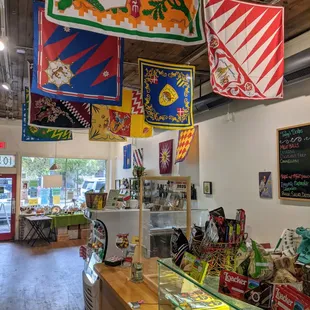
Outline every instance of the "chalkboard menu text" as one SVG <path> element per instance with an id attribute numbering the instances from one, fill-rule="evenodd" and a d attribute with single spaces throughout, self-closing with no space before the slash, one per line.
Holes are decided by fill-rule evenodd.
<path id="1" fill-rule="evenodd" d="M 278 140 L 278 156 L 279 178 L 279 199 L 302 200 L 310 200 L 310 124 L 304 124 L 292 127 L 282 128 L 277 130 Z"/>

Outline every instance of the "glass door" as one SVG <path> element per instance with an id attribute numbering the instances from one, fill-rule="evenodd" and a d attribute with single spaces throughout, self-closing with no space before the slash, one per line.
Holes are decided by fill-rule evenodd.
<path id="1" fill-rule="evenodd" d="M 15 212 L 16 190 L 16 175 L 4 174 L 0 174 L 0 241 L 9 240 L 14 239 L 15 227 Z"/>

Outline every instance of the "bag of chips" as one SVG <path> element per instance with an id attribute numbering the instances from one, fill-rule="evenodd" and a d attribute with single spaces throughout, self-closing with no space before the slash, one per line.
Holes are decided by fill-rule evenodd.
<path id="1" fill-rule="evenodd" d="M 248 271 L 249 276 L 255 279 L 264 280 L 266 280 L 270 279 L 273 275 L 274 271 L 274 266 L 273 261 L 271 255 L 266 252 L 263 247 L 256 243 L 255 241 L 251 240 L 252 244 L 252 251 L 250 257 L 250 262 L 249 266 Z"/>
<path id="2" fill-rule="evenodd" d="M 248 270 L 250 263 L 250 259 L 251 249 L 247 247 L 246 243 L 244 241 L 240 246 L 236 254 L 235 258 L 235 262 L 234 271 L 239 274 L 246 276 L 248 276 Z"/>

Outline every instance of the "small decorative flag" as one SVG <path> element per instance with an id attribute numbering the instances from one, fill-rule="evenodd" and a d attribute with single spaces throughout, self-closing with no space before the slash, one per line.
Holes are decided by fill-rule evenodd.
<path id="1" fill-rule="evenodd" d="M 123 146 L 123 169 L 130 169 L 131 167 L 131 144 L 130 144 Z"/>
<path id="2" fill-rule="evenodd" d="M 122 142 L 126 141 L 126 138 L 116 135 L 110 132 L 109 127 L 110 120 L 109 107 L 104 105 L 92 105 L 92 116 L 91 127 L 89 131 L 89 140 L 91 141 L 114 142 Z"/>
<path id="3" fill-rule="evenodd" d="M 64 130 L 39 128 L 34 126 L 29 126 L 28 123 L 28 109 L 27 104 L 23 104 L 22 107 L 23 116 L 22 121 L 22 141 L 27 142 L 45 142 L 69 140 L 72 140 L 72 132 L 69 130 Z"/>
<path id="4" fill-rule="evenodd" d="M 122 74 L 123 68 L 123 41 L 119 38 L 73 28 L 60 26 L 49 21 L 45 18 L 44 4 L 35 1 L 34 6 L 34 57 L 33 80 L 31 87 L 31 92 L 50 97 L 68 101 L 86 103 L 102 103 L 112 105 L 121 105 Z"/>
<path id="5" fill-rule="evenodd" d="M 145 121 L 154 127 L 168 129 L 173 129 L 177 130 L 184 129 L 188 129 L 193 127 L 192 103 L 193 99 L 193 79 L 195 72 L 195 66 L 178 65 L 152 61 L 143 59 L 139 59 L 140 76 L 141 78 L 142 100 L 144 105 Z"/>
<path id="6" fill-rule="evenodd" d="M 133 166 L 143 167 L 143 148 L 138 148 L 133 151 Z"/>
<path id="7" fill-rule="evenodd" d="M 202 22 L 200 1 L 194 0 L 183 0 L 179 1 L 171 0 L 163 0 L 159 1 L 149 0 L 56 0 L 46 0 L 46 18 L 51 21 L 62 26 L 88 30 L 90 31 L 137 40 L 171 43 L 185 45 L 193 45 L 205 42 Z"/>
<path id="8" fill-rule="evenodd" d="M 173 149 L 173 139 L 171 140 L 169 140 L 159 143 L 159 166 L 160 174 L 171 174 L 172 172 L 172 163 L 173 157 L 172 159 Z"/>
<path id="9" fill-rule="evenodd" d="M 283 98 L 284 52 L 284 7 L 270 6 L 244 2 L 233 0 L 205 0 L 205 22 L 208 45 L 208 51 L 211 74 L 210 81 L 214 92 L 223 96 L 240 99 L 246 99 L 261 100 L 275 98 Z"/>
<path id="10" fill-rule="evenodd" d="M 144 117 L 144 110 L 142 102 L 141 93 L 135 90 L 123 89 L 122 100 L 122 107 L 110 107 L 110 131 L 115 134 L 127 137 L 142 138 L 151 137 L 153 134 L 153 130 L 151 126 L 145 122 Z"/>
<path id="11" fill-rule="evenodd" d="M 194 128 L 186 130 L 179 131 L 178 144 L 177 148 L 176 155 L 175 163 L 181 162 L 185 160 L 188 153 L 190 149 L 193 138 L 197 129 L 197 126 L 194 127 Z"/>

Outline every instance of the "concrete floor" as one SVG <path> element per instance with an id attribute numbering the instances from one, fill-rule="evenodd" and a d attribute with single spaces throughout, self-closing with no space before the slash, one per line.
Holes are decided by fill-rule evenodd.
<path id="1" fill-rule="evenodd" d="M 83 310 L 82 273 L 84 262 L 79 256 L 79 247 L 82 243 L 81 240 L 73 240 L 62 244 L 57 242 L 47 246 L 36 246 L 32 248 L 26 244 L 22 243 L 4 242 L 0 242 L 0 310 Z"/>

